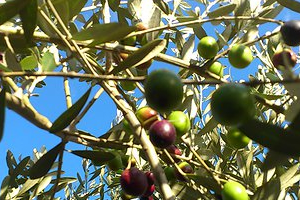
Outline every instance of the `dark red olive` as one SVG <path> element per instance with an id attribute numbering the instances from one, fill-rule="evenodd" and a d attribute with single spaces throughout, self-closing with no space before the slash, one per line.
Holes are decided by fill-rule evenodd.
<path id="1" fill-rule="evenodd" d="M 175 142 L 176 138 L 176 130 L 174 126 L 167 120 L 160 120 L 162 121 L 158 121 L 151 125 L 150 129 L 149 130 L 150 140 L 154 146 L 161 148 L 165 148 L 171 145 Z"/>
<path id="2" fill-rule="evenodd" d="M 178 163 L 179 161 L 180 163 L 180 159 L 177 158 L 173 155 L 177 155 L 181 156 L 182 154 L 181 150 L 176 146 L 175 145 L 171 145 L 166 148 L 166 149 L 170 154 L 173 158 L 174 162 Z M 162 159 L 168 164 L 172 164 L 165 154 L 164 156 L 163 154 Z"/>
<path id="3" fill-rule="evenodd" d="M 148 187 L 148 184 L 147 177 L 145 174 L 145 173 L 134 167 L 133 167 L 129 169 L 125 169 L 122 173 L 120 178 L 120 182 L 121 186 L 125 193 L 131 195 L 135 196 L 139 196 L 143 195 L 146 191 Z"/>
<path id="4" fill-rule="evenodd" d="M 275 53 L 272 58 L 272 62 L 274 66 L 274 67 L 278 68 L 279 66 L 290 67 L 290 68 L 294 67 L 297 61 L 297 57 L 295 53 L 291 50 L 289 49 L 285 49 L 283 50 Z"/>

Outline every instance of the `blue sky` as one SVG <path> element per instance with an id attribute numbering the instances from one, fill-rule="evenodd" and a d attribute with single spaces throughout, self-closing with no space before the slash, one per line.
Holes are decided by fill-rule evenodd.
<path id="1" fill-rule="evenodd" d="M 23 158 L 28 155 L 32 156 L 32 150 L 35 148 L 39 150 L 44 144 L 48 150 L 50 149 L 60 142 L 59 138 L 36 127 L 10 110 L 7 109 L 5 123 L 5 131 L 4 136 L 0 144 L 0 181 L 2 182 L 3 178 L 8 173 L 5 159 L 7 150 L 11 150 L 17 159 L 21 154 Z M 47 78 L 46 80 L 47 86 L 41 89 L 36 89 L 35 93 L 39 93 L 39 97 L 31 97 L 32 104 L 37 108 L 37 110 L 47 117 L 53 122 L 66 108 L 63 86 L 63 78 Z M 85 118 L 79 124 L 78 128 L 85 130 L 99 136 L 108 130 L 112 121 L 116 115 L 116 108 L 114 104 L 107 94 L 103 93 L 92 109 L 87 114 Z M 69 153 L 65 153 L 64 157 L 63 170 L 67 173 L 63 176 L 76 176 L 76 172 L 82 172 L 81 159 Z M 88 85 L 83 82 L 77 82 L 77 78 L 70 81 L 71 87 L 71 91 L 73 102 L 77 99 L 88 89 Z M 286 9 L 277 17 L 282 20 L 299 19 L 299 14 Z M 238 71 L 234 71 L 233 75 L 236 79 L 241 76 L 247 79 L 247 74 L 251 71 L 243 70 Z M 84 146 L 69 143 L 65 149 L 84 149 Z M 153 65 L 157 68 L 163 67 L 166 65 L 156 61 Z M 94 87 L 90 99 L 97 90 L 99 87 Z M 265 29 L 271 31 L 274 29 L 267 25 L 266 24 Z"/>

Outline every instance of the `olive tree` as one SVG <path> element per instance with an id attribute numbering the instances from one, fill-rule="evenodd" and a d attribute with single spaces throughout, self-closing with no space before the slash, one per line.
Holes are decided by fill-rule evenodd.
<path id="1" fill-rule="evenodd" d="M 62 140 L 59 144 L 35 153 L 35 157 L 21 157 L 17 160 L 9 150 L 7 157 L 8 175 L 2 180 L 0 199 L 155 199 L 298 199 L 300 178 L 298 158 L 300 154 L 299 139 L 299 78 L 295 66 L 298 60 L 297 47 L 300 43 L 300 21 L 285 22 L 278 17 L 283 9 L 300 12 L 300 3 L 295 0 L 259 0 L 255 1 L 239 0 L 196 0 L 192 1 L 174 0 L 130 0 L 126 1 L 114 0 L 37 0 L 8 0 L 0 5 L 0 44 L 2 55 L 0 67 L 1 86 L 0 99 L 0 138 L 4 135 L 5 115 L 6 108 L 18 114 L 37 127 Z M 47 87 L 48 77 L 55 77 L 55 81 L 62 81 L 65 93 L 66 110 L 55 120 L 51 121 L 30 103 L 35 94 Z M 107 93 L 116 106 L 116 116 L 112 121 L 110 130 L 101 136 L 81 129 L 80 122 L 95 105 L 103 93 Z M 63 173 L 63 154 L 73 154 L 82 158 L 83 162 L 74 164 L 83 165 L 86 170 L 86 176 L 65 177 Z M 72 99 L 70 79 L 90 88 L 77 100 Z M 156 139 L 165 133 L 156 127 L 166 125 L 178 136 L 161 145 Z M 83 148 L 65 151 L 68 143 L 79 143 Z M 152 79 L 154 68 L 163 73 Z M 178 124 L 175 120 L 185 116 L 189 118 Z M 142 194 L 135 193 L 145 184 Z M 155 178 L 154 184 L 149 178 L 152 172 Z M 243 74 L 236 78 L 232 74 Z"/>

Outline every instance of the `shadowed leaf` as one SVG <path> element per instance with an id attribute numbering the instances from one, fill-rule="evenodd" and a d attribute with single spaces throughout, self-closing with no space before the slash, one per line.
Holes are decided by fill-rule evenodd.
<path id="1" fill-rule="evenodd" d="M 3 180 L 1 185 L 0 192 L 0 199 L 5 199 L 6 196 L 8 192 L 10 179 L 10 176 L 6 176 Z"/>
<path id="2" fill-rule="evenodd" d="M 61 150 L 62 152 L 64 145 L 62 142 L 60 143 L 45 154 L 31 167 L 29 172 L 29 176 L 31 179 L 35 179 L 40 178 L 47 174 L 49 170 L 50 170 L 58 155 Z"/>
<path id="3" fill-rule="evenodd" d="M 299 1 L 291 0 L 277 0 L 277 2 L 283 6 L 296 12 L 300 13 L 300 3 Z"/>
<path id="4" fill-rule="evenodd" d="M 23 9 L 31 0 L 13 0 L 5 3 L 0 6 L 0 25 L 1 25 L 19 13 L 19 11 Z"/>
<path id="5" fill-rule="evenodd" d="M 16 167 L 12 172 L 11 174 L 10 183 L 11 186 L 18 187 L 18 185 L 15 181 L 15 179 L 16 179 L 18 175 L 22 174 L 22 173 L 26 167 L 30 159 L 30 156 L 28 156 L 24 158 Z"/>
<path id="6" fill-rule="evenodd" d="M 80 99 L 67 110 L 58 117 L 52 125 L 52 126 L 49 131 L 53 133 L 56 132 L 60 131 L 67 127 L 77 115 L 78 115 L 88 99 L 89 96 L 91 91 L 91 87 Z"/>
<path id="7" fill-rule="evenodd" d="M 5 113 L 5 109 L 6 105 L 5 94 L 6 90 L 4 86 L 0 93 L 0 143 L 3 137 L 4 131 Z"/>
<path id="8" fill-rule="evenodd" d="M 299 133 L 293 132 L 289 130 L 284 129 L 278 126 L 271 124 L 264 123 L 256 120 L 251 120 L 246 123 L 240 126 L 239 127 L 240 130 L 246 135 L 253 140 L 262 145 L 272 150 L 291 156 L 299 156 L 300 154 L 300 148 L 299 143 L 300 137 Z"/>
<path id="9" fill-rule="evenodd" d="M 69 19 L 71 20 L 74 16 L 78 14 L 87 2 L 87 0 L 68 0 L 69 4 Z"/>
<path id="10" fill-rule="evenodd" d="M 32 39 L 34 31 L 37 25 L 37 10 L 38 6 L 37 4 L 37 0 L 31 0 L 19 13 L 21 18 L 23 30 L 24 30 L 24 34 L 25 38 L 28 43 L 32 42 Z"/>
<path id="11" fill-rule="evenodd" d="M 136 51 L 127 58 L 111 71 L 110 74 L 115 74 L 128 68 L 132 68 L 140 65 L 152 59 L 164 49 L 166 45 L 166 41 L 162 39 L 157 39 L 148 43 L 138 50 Z"/>
<path id="12" fill-rule="evenodd" d="M 114 158 L 116 156 L 113 153 L 109 152 L 102 151 L 96 150 L 74 150 L 76 151 L 71 151 L 73 154 L 83 158 L 90 159 L 92 162 L 93 160 L 94 165 L 102 165 L 106 163 L 108 161 Z"/>

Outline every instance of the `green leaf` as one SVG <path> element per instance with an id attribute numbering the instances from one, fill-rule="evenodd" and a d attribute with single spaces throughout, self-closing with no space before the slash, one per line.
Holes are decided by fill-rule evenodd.
<path id="1" fill-rule="evenodd" d="M 69 19 L 69 1 L 63 0 L 54 0 L 52 1 L 54 6 L 62 21 L 63 21 L 64 25 L 68 25 Z"/>
<path id="2" fill-rule="evenodd" d="M 290 130 L 284 129 L 278 126 L 271 124 L 264 123 L 257 120 L 251 120 L 242 125 L 238 127 L 243 133 L 253 140 L 262 145 L 272 150 L 291 156 L 299 156 L 300 154 L 300 146 L 299 144 L 300 136 L 298 132 L 293 132 Z"/>
<path id="3" fill-rule="evenodd" d="M 69 19 L 71 20 L 74 16 L 78 15 L 78 14 L 87 2 L 87 0 L 68 0 L 69 4 Z"/>
<path id="4" fill-rule="evenodd" d="M 5 198 L 8 192 L 9 184 L 10 180 L 10 176 L 6 176 L 3 180 L 1 185 L 0 192 L 0 199 L 7 199 Z"/>
<path id="5" fill-rule="evenodd" d="M 148 43 L 132 54 L 126 59 L 122 62 L 109 73 L 112 74 L 116 74 L 119 72 L 129 68 L 133 68 L 142 64 L 152 59 L 162 51 L 166 46 L 166 40 L 162 39 L 157 39 Z"/>
<path id="6" fill-rule="evenodd" d="M 38 7 L 37 0 L 31 0 L 20 12 L 20 17 L 22 22 L 22 26 L 24 31 L 24 35 L 27 42 L 30 43 L 32 42 L 32 39 L 34 31 L 37 25 L 37 9 Z"/>
<path id="7" fill-rule="evenodd" d="M 13 71 L 22 71 L 22 69 L 20 63 L 17 61 L 16 56 L 13 52 L 10 51 L 12 50 L 7 49 L 5 52 L 4 56 L 6 63 L 8 67 L 9 68 Z"/>
<path id="8" fill-rule="evenodd" d="M 300 113 L 298 110 L 298 113 L 294 118 L 289 127 L 292 129 L 294 130 L 292 131 L 299 132 L 300 130 Z"/>
<path id="9" fill-rule="evenodd" d="M 54 56 L 51 52 L 47 51 L 49 52 L 46 52 L 42 58 L 41 62 L 43 71 L 48 71 L 50 72 L 54 70 L 57 66 L 55 62 Z"/>
<path id="10" fill-rule="evenodd" d="M 75 150 L 70 152 L 73 153 L 73 154 L 83 158 L 90 159 L 94 164 L 95 165 L 99 166 L 104 164 L 115 157 L 114 153 L 108 152 L 97 150 Z"/>
<path id="11" fill-rule="evenodd" d="M 1 70 L 5 72 L 11 72 L 13 71 L 2 64 L 0 62 L 0 70 Z"/>
<path id="12" fill-rule="evenodd" d="M 32 179 L 34 180 L 30 179 L 27 179 L 25 183 L 23 185 L 18 194 L 18 196 L 22 196 L 24 194 L 33 187 L 41 180 L 39 179 Z"/>
<path id="13" fill-rule="evenodd" d="M 60 151 L 62 151 L 64 147 L 64 143 L 62 142 L 61 142 L 45 154 L 31 167 L 29 172 L 29 176 L 31 179 L 35 179 L 40 178 L 47 174 L 49 170 L 50 170 L 58 155 Z"/>
<path id="14" fill-rule="evenodd" d="M 28 56 L 24 58 L 20 61 L 20 64 L 23 70 L 31 70 L 36 68 L 38 64 L 37 60 L 35 56 L 31 55 L 32 56 Z"/>
<path id="15" fill-rule="evenodd" d="M 120 0 L 108 0 L 109 7 L 115 12 L 118 8 L 120 4 Z"/>
<path id="16" fill-rule="evenodd" d="M 15 181 L 15 179 L 16 179 L 18 175 L 22 174 L 22 173 L 25 169 L 27 165 L 30 160 L 30 156 L 28 156 L 24 158 L 16 167 L 11 173 L 10 184 L 11 185 L 15 187 L 18 187 L 18 185 Z"/>
<path id="17" fill-rule="evenodd" d="M 108 24 L 98 24 L 92 27 L 77 33 L 77 34 L 73 35 L 73 39 L 83 41 L 87 40 L 91 40 L 92 43 L 89 45 L 91 46 L 104 43 L 107 42 L 119 40 L 123 38 L 132 32 L 136 30 L 136 26 L 128 26 L 123 24 L 117 23 L 110 23 Z"/>
<path id="18" fill-rule="evenodd" d="M 222 16 L 225 16 L 229 14 L 235 10 L 236 6 L 236 4 L 227 4 L 229 5 L 222 6 L 213 11 L 209 13 L 208 12 L 208 17 L 210 18 L 214 18 Z"/>
<path id="19" fill-rule="evenodd" d="M 3 137 L 4 131 L 5 113 L 6 101 L 5 96 L 6 90 L 4 86 L 0 93 L 0 143 Z"/>
<path id="20" fill-rule="evenodd" d="M 0 6 L 0 25 L 1 25 L 12 18 L 13 17 L 19 13 L 19 11 L 23 9 L 31 0 L 10 0 L 12 1 L 8 1 Z"/>
<path id="21" fill-rule="evenodd" d="M 91 89 L 90 87 L 81 98 L 67 110 L 60 115 L 55 121 L 52 125 L 49 131 L 53 133 L 60 131 L 67 127 L 72 121 L 79 113 L 87 101 L 91 91 Z"/>
<path id="22" fill-rule="evenodd" d="M 52 178 L 51 176 L 47 176 L 45 177 L 40 181 L 38 185 L 34 191 L 31 196 L 34 197 L 41 193 L 51 182 Z M 32 199 L 34 198 L 29 198 Z"/>
<path id="23" fill-rule="evenodd" d="M 171 14 L 170 13 L 170 10 L 168 4 L 166 2 L 159 0 L 153 0 L 154 3 L 159 7 L 161 11 L 165 13 L 167 15 Z"/>
<path id="24" fill-rule="evenodd" d="M 270 100 L 276 100 L 281 98 L 285 96 L 283 95 L 268 94 L 261 93 L 257 91 L 253 90 L 253 94 L 263 99 Z"/>
<path id="25" fill-rule="evenodd" d="M 300 13 L 300 3 L 299 1 L 291 0 L 277 0 L 278 3 L 287 8 L 293 11 Z"/>

